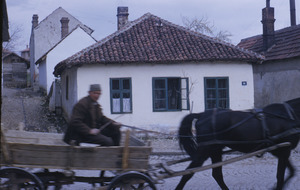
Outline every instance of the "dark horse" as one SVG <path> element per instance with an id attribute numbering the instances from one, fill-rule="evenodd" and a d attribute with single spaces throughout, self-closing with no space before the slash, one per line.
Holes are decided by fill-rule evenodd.
<path id="1" fill-rule="evenodd" d="M 294 176 L 295 170 L 289 159 L 291 150 L 295 148 L 299 142 L 300 126 L 300 97 L 286 102 L 282 104 L 271 104 L 259 111 L 255 110 L 251 111 L 236 111 L 216 109 L 203 112 L 203 113 L 187 115 L 182 121 L 179 130 L 179 141 L 180 145 L 190 156 L 192 161 L 188 168 L 200 167 L 210 157 L 213 163 L 222 162 L 223 147 L 228 147 L 233 150 L 245 153 L 251 152 L 283 142 L 290 142 L 291 146 L 279 148 L 270 152 L 278 158 L 277 179 L 277 183 L 276 190 L 282 189 L 285 183 Z M 222 167 L 218 167 L 213 169 L 212 175 L 218 184 L 223 189 L 228 189 L 223 179 Z M 182 189 L 186 183 L 194 174 L 188 174 L 183 176 L 176 189 Z M 192 124 L 195 119 L 196 136 L 193 136 L 192 129 Z M 288 177 L 284 180 L 285 169 L 288 168 L 290 172 Z"/>

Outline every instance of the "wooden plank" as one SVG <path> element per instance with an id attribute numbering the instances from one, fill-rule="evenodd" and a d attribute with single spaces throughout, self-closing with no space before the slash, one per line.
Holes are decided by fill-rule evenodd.
<path id="1" fill-rule="evenodd" d="M 81 147 L 77 146 L 73 147 L 63 142 L 63 134 L 49 133 L 9 130 L 4 132 L 7 140 L 7 145 L 12 161 L 12 166 L 23 167 L 49 168 L 58 169 L 72 169 L 97 170 L 101 169 L 110 170 L 122 170 L 122 161 L 124 150 L 124 146 L 116 147 Z M 148 166 L 149 155 L 151 154 L 151 147 L 145 146 L 140 142 L 137 142 L 138 146 L 128 146 L 127 170 L 132 170 L 143 171 L 147 170 Z M 7 163 L 0 162 L 1 166 Z M 3 153 L 1 153 L 1 157 L 3 157 Z"/>
<path id="2" fill-rule="evenodd" d="M 137 161 L 134 160 L 129 160 L 129 167 L 125 170 L 123 170 L 120 164 L 113 166 L 112 165 L 108 166 L 105 164 L 101 164 L 98 166 L 94 167 L 88 166 L 89 167 L 79 166 L 73 166 L 68 168 L 64 166 L 54 165 L 48 165 L 28 164 L 18 164 L 16 163 L 9 165 L 13 167 L 31 168 L 35 168 L 54 169 L 59 169 L 78 170 L 105 170 L 110 171 L 108 170 L 119 171 L 148 171 L 149 166 L 148 164 L 148 160 L 135 162 Z M 121 159 L 120 162 L 121 163 Z"/>
<path id="3" fill-rule="evenodd" d="M 12 160 L 13 164 L 18 165 L 28 165 L 33 167 L 38 166 L 44 168 L 62 168 L 91 169 L 110 169 L 114 170 L 122 168 L 122 155 L 124 147 L 72 147 L 68 145 L 46 145 L 30 144 L 12 143 L 8 143 L 12 156 Z M 139 170 L 148 168 L 148 159 L 151 152 L 151 147 L 129 147 L 128 169 L 137 169 Z M 70 158 L 69 153 L 72 149 L 72 160 L 68 159 Z M 68 163 L 72 163 L 72 165 L 68 165 Z"/>
<path id="4" fill-rule="evenodd" d="M 0 135 L 1 139 L 0 143 L 1 141 L 1 157 L 3 156 L 3 158 L 1 158 L 1 159 L 1 164 L 3 160 L 6 163 L 10 163 L 11 161 L 11 157 L 9 153 L 8 148 L 7 141 L 4 135 L 4 130 L 0 129 L 0 133 L 1 133 Z"/>
<path id="5" fill-rule="evenodd" d="M 8 136 L 6 137 L 8 142 L 20 143 L 33 144 L 37 144 L 54 145 L 65 145 L 67 144 L 63 142 L 62 139 L 58 139 L 54 138 L 55 139 L 45 137 L 45 139 L 43 139 L 43 137 L 32 138 L 22 137 L 10 137 Z"/>
<path id="6" fill-rule="evenodd" d="M 5 136 L 16 137 L 33 138 L 45 137 L 52 138 L 57 138 L 62 139 L 63 135 L 64 134 L 58 133 L 54 133 L 38 132 L 21 131 L 17 130 L 8 130 L 5 132 Z"/>
<path id="7" fill-rule="evenodd" d="M 41 156 L 42 153 L 44 153 L 46 158 L 50 154 L 55 154 L 55 156 L 59 156 L 59 154 L 63 154 L 63 155 L 68 152 L 71 147 L 72 146 L 65 145 L 67 146 L 49 145 L 43 145 L 31 144 L 9 143 L 9 149 L 16 151 L 24 151 L 24 154 L 28 153 L 26 154 L 41 153 L 37 155 Z M 114 156 L 114 155 L 118 155 L 122 158 L 123 148 L 124 147 L 80 147 L 78 146 L 73 148 L 74 154 L 75 154 L 79 157 L 85 158 L 86 157 L 96 157 L 94 158 L 103 157 L 107 157 L 107 155 Z M 150 153 L 151 153 L 151 147 L 130 147 L 129 150 L 130 157 L 137 158 L 148 158 Z"/>
<path id="8" fill-rule="evenodd" d="M 63 134 L 53 133 L 34 132 L 22 131 L 12 130 L 8 130 L 5 132 L 5 136 L 8 142 L 25 143 L 37 144 L 54 145 L 65 145 L 67 144 L 63 142 Z"/>
<path id="9" fill-rule="evenodd" d="M 62 140 L 62 134 L 49 133 L 33 132 L 20 131 L 12 130 L 8 130 L 8 131 L 5 135 L 7 139 L 8 142 L 13 143 L 17 143 L 36 144 L 55 145 L 66 145 Z"/>
<path id="10" fill-rule="evenodd" d="M 128 130 L 127 129 L 126 134 L 125 141 L 123 150 L 122 165 L 122 169 L 124 170 L 128 168 L 128 164 L 129 150 L 129 143 L 130 131 Z"/>
<path id="11" fill-rule="evenodd" d="M 37 144 L 56 145 L 62 145 L 67 144 L 62 141 L 64 134 L 53 133 L 35 132 L 22 131 L 14 130 L 7 130 L 5 133 L 8 142 L 28 143 L 33 144 Z M 130 135 L 130 139 L 129 144 L 131 146 L 145 146 L 145 143 L 140 140 L 134 136 Z M 122 138 L 121 145 L 125 145 L 124 144 L 125 135 L 123 133 Z"/>

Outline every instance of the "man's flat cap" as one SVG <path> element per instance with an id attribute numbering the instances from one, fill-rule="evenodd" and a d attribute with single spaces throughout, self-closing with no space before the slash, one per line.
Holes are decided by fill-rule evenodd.
<path id="1" fill-rule="evenodd" d="M 90 90 L 88 91 L 101 91 L 101 88 L 99 84 L 91 84 L 90 86 Z"/>

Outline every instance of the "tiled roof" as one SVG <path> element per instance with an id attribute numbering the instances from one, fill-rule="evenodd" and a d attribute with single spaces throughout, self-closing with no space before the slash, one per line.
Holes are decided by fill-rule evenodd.
<path id="1" fill-rule="evenodd" d="M 204 61 L 234 61 L 259 62 L 263 57 L 260 55 L 255 53 L 215 39 L 186 29 L 186 28 L 173 24 L 149 13 L 148 13 L 134 21 L 130 22 L 121 29 L 109 36 L 89 47 L 81 51 L 67 59 L 59 63 L 55 68 L 54 75 L 60 75 L 65 68 L 75 66 L 80 66 L 84 64 L 103 64 L 126 63 L 163 63 L 186 62 L 195 61 L 199 62 Z"/>
<path id="2" fill-rule="evenodd" d="M 276 60 L 300 57 L 300 25 L 296 25 L 279 30 L 275 31 L 275 44 L 271 47 L 265 52 L 263 50 L 263 40 L 262 35 L 259 35 L 251 37 L 241 40 L 241 41 L 238 45 L 238 46 L 264 55 L 266 61 L 271 60 Z"/>

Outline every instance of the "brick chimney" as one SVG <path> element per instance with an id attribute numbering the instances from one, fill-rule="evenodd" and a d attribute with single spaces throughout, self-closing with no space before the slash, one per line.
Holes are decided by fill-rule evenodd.
<path id="1" fill-rule="evenodd" d="M 263 10 L 262 8 L 262 21 L 261 21 L 263 25 L 263 45 L 264 51 L 266 51 L 275 43 L 274 26 L 275 19 L 274 18 L 274 8 L 272 7 L 270 7 L 270 0 L 266 0 L 266 6 Z"/>
<path id="2" fill-rule="evenodd" d="M 128 11 L 128 7 L 118 7 L 117 10 L 117 14 L 118 30 L 122 28 L 128 21 L 128 15 L 129 15 Z"/>
<path id="3" fill-rule="evenodd" d="M 61 38 L 64 38 L 69 32 L 69 25 L 68 27 L 69 19 L 66 17 L 62 17 L 60 21 L 61 23 Z"/>
<path id="4" fill-rule="evenodd" d="M 32 29 L 34 29 L 38 24 L 38 15 L 36 14 L 34 14 L 32 18 Z"/>
<path id="5" fill-rule="evenodd" d="M 295 26 L 296 24 L 296 9 L 295 6 L 296 8 L 295 4 L 295 0 L 290 0 L 290 14 L 291 26 Z"/>

